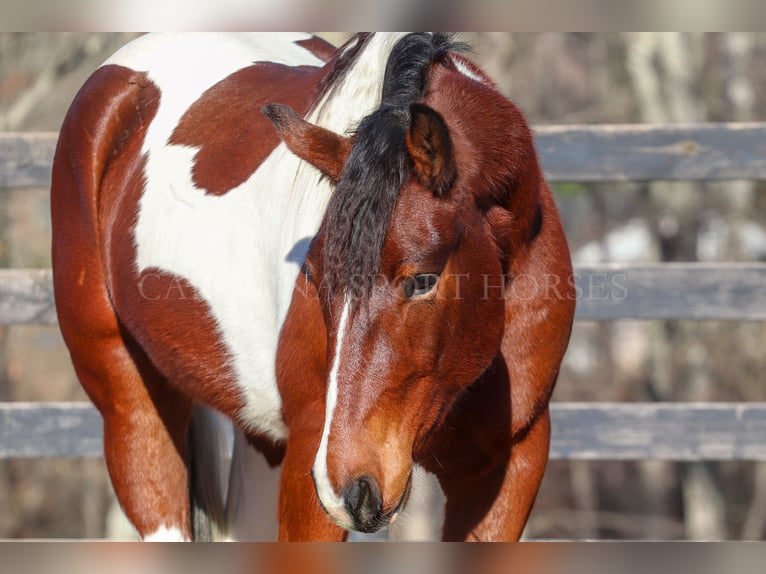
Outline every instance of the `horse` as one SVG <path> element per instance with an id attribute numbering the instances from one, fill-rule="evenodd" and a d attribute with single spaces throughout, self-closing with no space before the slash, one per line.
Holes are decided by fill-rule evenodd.
<path id="1" fill-rule="evenodd" d="M 80 383 L 102 415 L 105 462 L 119 503 L 142 540 L 249 539 L 260 535 L 258 518 L 278 518 L 278 540 L 345 540 L 349 531 L 374 532 L 395 522 L 407 504 L 415 466 L 435 475 L 446 497 L 443 540 L 516 540 L 521 536 L 547 465 L 550 435 L 549 402 L 570 334 L 576 299 L 568 247 L 557 210 L 536 155 L 532 133 L 520 111 L 469 58 L 456 36 L 440 33 L 361 33 L 339 48 L 308 34 L 147 34 L 127 44 L 95 71 L 76 95 L 61 128 L 53 166 L 51 198 L 54 288 L 59 324 Z M 220 448 L 221 419 L 234 427 L 233 453 Z"/>

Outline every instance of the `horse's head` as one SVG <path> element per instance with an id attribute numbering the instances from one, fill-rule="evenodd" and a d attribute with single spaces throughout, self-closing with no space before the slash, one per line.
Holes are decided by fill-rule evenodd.
<path id="1" fill-rule="evenodd" d="M 324 427 L 312 470 L 319 499 L 332 519 L 344 528 L 373 531 L 388 524 L 407 499 L 413 462 L 429 440 L 429 434 L 443 421 L 459 393 L 483 374 L 499 352 L 505 324 L 505 304 L 499 288 L 506 269 L 508 242 L 528 224 L 493 213 L 509 177 L 506 171 L 518 169 L 518 158 L 505 159 L 505 164 L 494 166 L 487 160 L 498 150 L 483 151 L 468 143 L 472 121 L 453 127 L 430 105 L 415 103 L 402 106 L 383 106 L 363 121 L 350 139 L 306 122 L 286 106 L 270 105 L 263 110 L 275 124 L 289 149 L 325 173 L 337 186 L 299 278 L 315 296 L 315 312 L 322 317 L 326 339 L 326 403 Z M 517 127 L 502 124 L 516 118 L 496 109 L 493 141 L 504 150 Z M 477 195 L 475 185 L 490 186 Z M 534 174 L 536 186 L 540 183 L 539 171 Z"/>

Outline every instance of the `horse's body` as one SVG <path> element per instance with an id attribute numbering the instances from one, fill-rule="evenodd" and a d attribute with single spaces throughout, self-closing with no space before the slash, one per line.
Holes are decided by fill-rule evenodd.
<path id="1" fill-rule="evenodd" d="M 546 464 L 548 435 L 547 403 L 568 337 L 573 307 L 568 254 L 552 200 L 540 174 L 524 121 L 481 72 L 447 46 L 427 52 L 428 36 L 410 50 L 394 49 L 402 35 L 361 36 L 340 52 L 308 35 L 189 35 L 146 36 L 125 47 L 96 71 L 77 96 L 63 125 L 54 165 L 52 196 L 54 277 L 60 323 L 80 381 L 104 417 L 105 457 L 120 502 L 142 538 L 192 538 L 188 473 L 197 456 L 187 445 L 194 404 L 207 405 L 237 422 L 227 513 L 228 536 L 245 537 L 254 485 L 243 476 L 257 447 L 274 467 L 283 461 L 279 511 L 281 539 L 341 539 L 344 532 L 327 518 L 348 529 L 375 530 L 390 521 L 405 502 L 413 461 L 437 474 L 448 497 L 445 538 L 515 538 L 520 534 Z M 407 143 L 410 160 L 397 159 L 421 189 L 438 184 L 440 196 L 467 194 L 470 186 L 483 186 L 491 195 L 475 198 L 471 223 L 450 224 L 421 214 L 412 226 L 427 225 L 433 241 L 451 235 L 451 247 L 440 250 L 442 267 L 473 242 L 477 244 L 465 256 L 482 262 L 463 283 L 476 325 L 456 314 L 446 317 L 453 340 L 472 339 L 460 350 L 439 342 L 440 363 L 449 364 L 455 380 L 425 394 L 434 412 L 417 412 L 423 405 L 414 401 L 401 415 L 375 399 L 387 390 L 349 389 L 346 380 L 387 380 L 388 371 L 346 373 L 349 351 L 365 366 L 381 362 L 350 334 L 370 322 L 370 304 L 391 286 L 361 292 L 364 305 L 351 302 L 347 285 L 335 282 L 323 254 L 336 255 L 338 217 L 361 222 L 360 210 L 329 205 L 334 189 L 358 188 L 349 174 L 360 161 L 363 134 L 342 138 L 380 107 L 382 94 L 397 92 L 387 68 L 416 72 L 424 86 L 414 97 L 444 116 L 447 156 L 430 136 L 442 129 L 439 116 L 415 107 Z M 371 207 L 370 221 L 384 220 L 376 275 L 399 265 L 388 254 L 405 223 L 393 206 L 379 218 Z M 512 280 L 500 296 L 486 296 L 514 274 L 554 284 L 554 296 L 528 301 L 514 296 Z M 428 269 L 442 293 L 451 280 L 444 269 Z M 396 209 L 416 214 L 426 199 L 408 206 L 403 192 Z M 454 163 L 449 174 L 428 168 L 435 160 Z M 485 105 L 500 105 L 497 127 L 479 115 L 498 113 Z M 400 357 L 415 342 L 402 330 Z M 365 414 L 359 418 L 347 411 L 357 399 Z M 476 132 L 480 119 L 498 134 Z M 480 240 L 492 240 L 497 253 L 487 253 Z M 484 303 L 471 303 L 483 281 Z M 502 214 L 491 205 L 495 195 L 504 205 Z M 419 372 L 423 382 L 445 376 Z M 353 262 L 355 250 L 340 257 Z M 326 219 L 334 208 L 336 225 Z"/>

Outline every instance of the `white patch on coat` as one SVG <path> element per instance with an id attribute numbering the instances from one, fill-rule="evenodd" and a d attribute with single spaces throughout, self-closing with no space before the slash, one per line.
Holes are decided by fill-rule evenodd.
<path id="1" fill-rule="evenodd" d="M 184 536 L 178 528 L 174 527 L 168 527 L 163 525 L 156 531 L 142 538 L 143 542 L 189 542 L 190 540 Z"/>
<path id="2" fill-rule="evenodd" d="M 144 71 L 161 91 L 159 107 L 144 141 L 143 152 L 147 154 L 145 191 L 140 201 L 135 234 L 138 271 L 155 267 L 186 279 L 209 305 L 229 354 L 246 406 L 240 414 L 241 423 L 279 439 L 286 437 L 286 429 L 280 415 L 281 401 L 275 384 L 274 360 L 279 329 L 276 294 L 280 288 L 291 293 L 297 267 L 284 259 L 298 238 L 313 235 L 318 224 L 317 216 L 303 216 L 291 191 L 300 162 L 281 145 L 249 180 L 222 197 L 208 195 L 191 181 L 197 148 L 166 144 L 183 115 L 206 90 L 238 70 L 263 60 L 288 65 L 321 65 L 319 58 L 293 42 L 311 37 L 306 34 L 163 34 L 142 37 L 106 62 Z M 304 203 L 305 210 L 322 214 L 329 190 Z M 289 281 L 280 282 L 286 268 L 293 268 Z M 274 229 L 274 218 L 285 223 L 284 230 Z"/>
<path id="3" fill-rule="evenodd" d="M 279 333 L 289 307 L 295 281 L 311 240 L 317 231 L 333 188 L 314 167 L 298 159 L 280 143 L 246 182 L 220 196 L 208 195 L 194 184 L 191 173 L 197 148 L 166 143 L 185 112 L 209 87 L 258 60 L 294 65 L 322 65 L 320 59 L 294 42 L 309 37 L 305 34 L 167 34 L 138 38 L 106 62 L 145 72 L 161 91 L 159 107 L 144 141 L 146 188 L 141 199 L 135 233 L 138 271 L 155 267 L 186 279 L 208 304 L 226 346 L 245 405 L 238 417 L 243 426 L 281 440 L 288 434 L 281 417 L 281 401 L 276 384 L 275 359 Z M 379 104 L 386 61 L 400 34 L 374 35 L 336 89 L 309 114 L 308 120 L 339 133 L 350 131 Z"/>

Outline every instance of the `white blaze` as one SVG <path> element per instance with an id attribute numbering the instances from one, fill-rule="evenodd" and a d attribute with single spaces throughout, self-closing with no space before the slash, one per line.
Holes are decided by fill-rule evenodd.
<path id="1" fill-rule="evenodd" d="M 342 500 L 335 491 L 329 479 L 327 465 L 327 454 L 330 431 L 338 394 L 338 376 L 341 354 L 346 331 L 350 305 L 347 297 L 344 302 L 336 334 L 335 349 L 332 367 L 329 375 L 326 399 L 326 408 L 323 432 L 319 448 L 315 459 L 313 471 L 314 479 L 318 496 L 323 506 L 334 520 L 345 528 L 351 528 L 351 522 Z"/>

